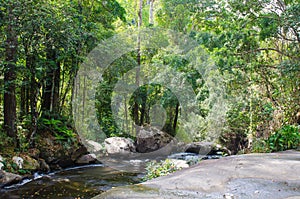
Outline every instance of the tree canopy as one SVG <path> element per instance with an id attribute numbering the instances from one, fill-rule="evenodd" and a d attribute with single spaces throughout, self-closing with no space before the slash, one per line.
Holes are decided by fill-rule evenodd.
<path id="1" fill-rule="evenodd" d="M 84 62 L 89 53 L 104 40 L 119 34 L 148 28 L 170 30 L 183 35 L 182 37 L 195 42 L 194 48 L 187 54 L 174 52 L 180 39 L 167 40 L 164 36 L 153 37 L 163 48 L 148 48 L 143 45 L 143 35 L 138 35 L 136 42 L 137 50 L 126 53 L 112 63 L 103 74 L 97 85 L 96 100 L 97 119 L 105 136 L 121 136 L 134 137 L 134 126 L 157 125 L 170 135 L 177 136 L 186 141 L 208 140 L 212 131 L 220 136 L 220 141 L 236 152 L 250 147 L 258 151 L 265 147 L 272 148 L 269 142 L 273 143 L 273 149 L 279 149 L 284 132 L 294 132 L 293 128 L 300 124 L 300 4 L 298 0 L 255 0 L 249 1 L 227 0 L 206 0 L 202 1 L 188 0 L 97 0 L 66 0 L 41 1 L 37 0 L 3 0 L 0 4 L 0 31 L 1 107 L 1 136 L 0 147 L 14 143 L 20 150 L 25 150 L 34 145 L 36 136 L 44 127 L 53 128 L 57 139 L 66 140 L 73 135 L 75 116 L 72 116 L 72 101 L 78 93 L 74 86 L 80 65 Z M 182 104 L 176 92 L 168 87 L 158 83 L 142 84 L 140 77 L 149 77 L 157 81 L 170 79 L 181 85 L 188 84 L 195 95 L 193 103 Z M 116 98 L 115 88 L 128 80 L 136 84 L 138 88 L 130 95 L 125 94 Z M 216 99 L 224 99 L 224 106 L 214 107 Z M 115 104 L 119 111 L 113 111 L 110 104 Z M 84 109 L 83 115 L 88 119 L 89 111 Z M 208 73 L 200 72 L 209 68 L 214 68 Z M 188 116 L 184 116 L 184 109 L 190 110 Z M 161 72 L 163 65 L 170 69 Z M 84 78 L 84 88 L 89 85 Z M 83 121 L 83 125 L 90 125 L 87 121 Z M 216 98 L 217 92 L 223 98 Z M 182 132 L 190 132 L 188 136 Z M 97 140 L 97 136 L 89 138 Z M 194 113 L 195 108 L 200 111 Z"/>

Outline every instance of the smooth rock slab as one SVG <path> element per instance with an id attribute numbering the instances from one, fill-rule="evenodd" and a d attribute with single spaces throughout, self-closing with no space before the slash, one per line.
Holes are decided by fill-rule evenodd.
<path id="1" fill-rule="evenodd" d="M 213 199 L 218 198 L 227 199 L 263 199 L 300 198 L 300 152 L 294 151 L 287 151 L 283 152 L 268 154 L 250 154 L 246 155 L 232 156 L 216 160 L 206 160 L 195 166 L 179 171 L 168 176 L 165 176 L 137 185 L 115 188 L 94 198 L 116 198 L 120 199 L 125 198 L 164 198 L 168 199 L 184 198 L 188 199 L 195 198 L 206 198 Z"/>

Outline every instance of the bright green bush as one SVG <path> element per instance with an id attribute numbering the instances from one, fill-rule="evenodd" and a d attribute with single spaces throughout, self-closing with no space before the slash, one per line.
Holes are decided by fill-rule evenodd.
<path id="1" fill-rule="evenodd" d="M 273 152 L 276 151 L 281 151 L 291 149 L 296 149 L 300 144 L 300 131 L 299 127 L 292 125 L 286 125 L 274 133 L 268 138 L 267 142 L 269 150 Z"/>
<path id="2" fill-rule="evenodd" d="M 48 119 L 42 118 L 42 123 L 44 127 L 47 127 L 47 129 L 53 132 L 55 132 L 54 133 L 56 140 L 67 140 L 75 137 L 75 134 L 74 134 L 72 129 L 66 125 L 63 121 L 56 119 L 52 119 L 54 118 Z"/>
<path id="3" fill-rule="evenodd" d="M 157 161 L 152 161 L 147 164 L 146 170 L 147 172 L 144 178 L 143 179 L 144 181 L 159 177 L 160 176 L 164 176 L 174 172 L 178 170 L 179 170 L 171 160 L 167 159 L 165 161 L 155 162 Z"/>

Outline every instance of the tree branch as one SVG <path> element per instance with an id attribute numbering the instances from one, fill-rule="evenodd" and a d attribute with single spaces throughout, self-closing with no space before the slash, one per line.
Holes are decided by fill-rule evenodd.
<path id="1" fill-rule="evenodd" d="M 283 52 L 281 50 L 274 48 L 260 48 L 252 50 L 251 50 L 240 53 L 235 53 L 235 55 L 243 55 L 249 53 L 253 53 L 263 51 L 274 51 L 280 54 L 290 58 L 300 60 L 300 57 L 293 56 Z"/>

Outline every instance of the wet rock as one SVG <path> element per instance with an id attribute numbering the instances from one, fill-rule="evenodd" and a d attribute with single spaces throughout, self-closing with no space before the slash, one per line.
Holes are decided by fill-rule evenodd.
<path id="1" fill-rule="evenodd" d="M 59 179 L 54 179 L 51 181 L 55 182 L 66 183 L 64 182 L 69 182 L 71 181 L 67 178 L 57 178 Z"/>
<path id="2" fill-rule="evenodd" d="M 195 142 L 188 144 L 186 147 L 185 152 L 194 153 L 202 155 L 207 155 L 212 149 L 212 143 L 210 142 Z"/>
<path id="3" fill-rule="evenodd" d="M 40 151 L 39 159 L 40 158 L 41 158 L 45 160 L 48 165 L 52 168 L 63 168 L 73 166 L 75 165 L 75 160 L 76 156 L 80 157 L 81 153 L 73 154 L 81 147 L 80 143 L 76 140 L 74 138 L 74 143 L 70 144 L 64 145 L 56 140 L 56 139 L 52 134 L 51 132 L 42 132 L 39 136 L 39 142 L 37 142 L 37 147 Z"/>
<path id="4" fill-rule="evenodd" d="M 167 157 L 170 159 L 184 160 L 187 164 L 191 166 L 192 165 L 199 163 L 199 161 L 204 157 L 198 154 L 185 152 L 186 153 L 176 153 L 169 156 Z"/>
<path id="5" fill-rule="evenodd" d="M 0 170 L 0 187 L 2 187 L 6 185 L 9 185 L 20 182 L 22 179 L 23 178 L 19 175 L 15 174 Z"/>
<path id="6" fill-rule="evenodd" d="M 72 153 L 71 158 L 74 162 L 75 161 L 80 157 L 88 153 L 88 151 L 86 147 L 82 145 L 76 150 L 76 151 Z"/>
<path id="7" fill-rule="evenodd" d="M 226 156 L 231 155 L 231 151 L 225 147 L 221 146 L 223 145 L 218 144 L 214 144 L 211 150 L 208 154 L 209 155 L 217 155 Z"/>
<path id="8" fill-rule="evenodd" d="M 62 166 L 61 168 L 58 164 L 51 164 L 49 166 L 51 171 L 52 170 L 62 170 Z"/>
<path id="9" fill-rule="evenodd" d="M 50 167 L 49 166 L 44 159 L 39 159 L 40 169 L 41 171 L 48 172 L 50 171 Z"/>
<path id="10" fill-rule="evenodd" d="M 174 138 L 170 135 L 154 127 L 148 126 L 147 127 L 143 127 L 140 129 L 139 130 L 137 134 L 136 149 L 138 152 L 143 153 L 152 152 L 157 150 L 165 146 L 170 143 L 173 139 Z"/>
<path id="11" fill-rule="evenodd" d="M 74 166 L 75 162 L 72 160 L 70 156 L 66 155 L 67 156 L 62 156 L 59 160 L 57 164 L 61 167 L 64 168 L 65 168 L 69 167 Z"/>
<path id="12" fill-rule="evenodd" d="M 22 169 L 23 168 L 23 164 L 24 160 L 20 157 L 16 156 L 15 155 L 12 159 L 13 162 L 17 165 L 19 169 Z"/>
<path id="13" fill-rule="evenodd" d="M 81 156 L 77 161 L 76 159 L 76 164 L 85 164 L 94 163 L 98 160 L 97 159 L 95 154 L 88 154 Z"/>
<path id="14" fill-rule="evenodd" d="M 135 152 L 136 150 L 133 140 L 129 138 L 117 137 L 112 137 L 105 139 L 105 148 L 107 153 L 110 154 L 115 154 L 126 153 Z"/>

